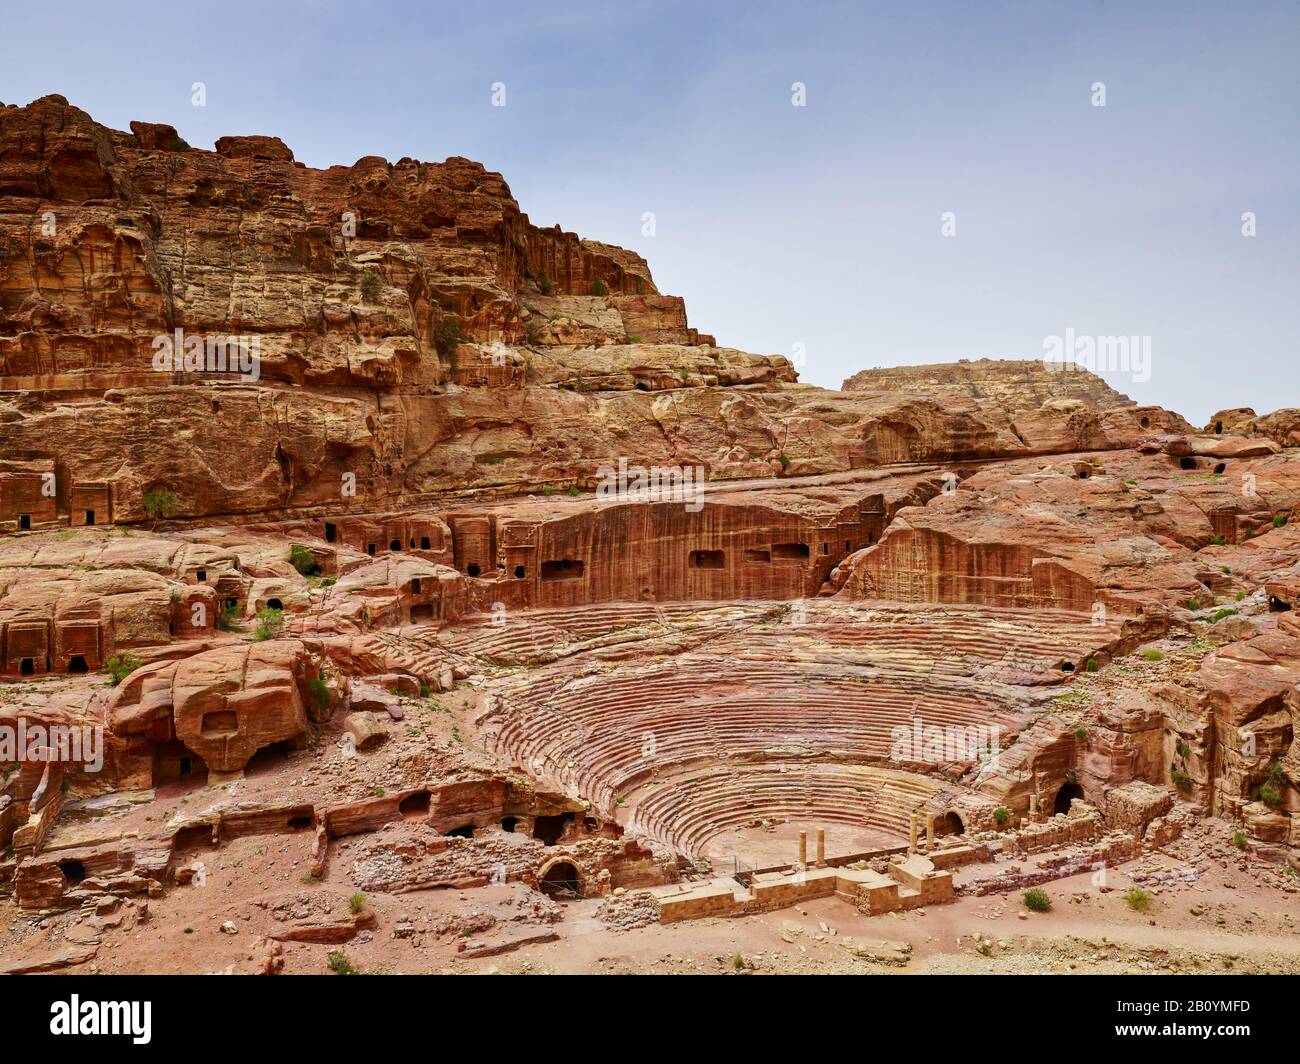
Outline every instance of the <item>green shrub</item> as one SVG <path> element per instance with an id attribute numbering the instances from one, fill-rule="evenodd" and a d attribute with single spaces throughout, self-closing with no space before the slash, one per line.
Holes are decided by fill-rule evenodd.
<path id="1" fill-rule="evenodd" d="M 279 634 L 284 624 L 284 615 L 281 609 L 266 607 L 258 611 L 257 618 L 257 624 L 254 631 L 254 636 L 257 641 L 263 641 L 276 638 Z"/>
<path id="2" fill-rule="evenodd" d="M 1171 768 L 1171 780 L 1177 789 L 1184 792 L 1191 792 L 1193 781 L 1188 774 L 1176 766 Z"/>
<path id="3" fill-rule="evenodd" d="M 299 574 L 305 576 L 319 575 L 320 569 L 313 553 L 309 548 L 299 544 L 293 544 L 290 549 L 290 563 Z"/>
<path id="4" fill-rule="evenodd" d="M 376 302 L 381 294 L 382 288 L 381 278 L 376 270 L 368 268 L 362 272 L 360 287 L 363 300 L 370 303 Z"/>
<path id="5" fill-rule="evenodd" d="M 1165 656 L 1163 652 L 1157 649 L 1147 649 L 1142 651 L 1142 655 L 1146 660 L 1155 662 L 1163 660 Z"/>
<path id="6" fill-rule="evenodd" d="M 1012 814 L 1008 808 L 1000 806 L 994 810 L 993 817 L 999 826 L 1004 826 L 1010 819 Z"/>
<path id="7" fill-rule="evenodd" d="M 1176 744 L 1176 751 L 1181 758 L 1186 759 L 1190 753 L 1190 747 L 1187 741 L 1180 738 Z"/>
<path id="8" fill-rule="evenodd" d="M 608 293 L 604 282 L 598 279 L 593 281 L 590 287 L 589 294 L 593 296 L 604 296 Z"/>
<path id="9" fill-rule="evenodd" d="M 791 459 L 783 452 L 778 455 L 778 459 L 783 469 L 788 468 L 791 463 Z"/>
<path id="10" fill-rule="evenodd" d="M 364 908 L 367 898 L 366 894 L 359 892 L 352 894 L 349 899 L 349 909 L 353 915 L 360 914 Z"/>
<path id="11" fill-rule="evenodd" d="M 1275 757 L 1270 762 L 1267 771 L 1267 781 L 1277 787 L 1281 787 L 1285 782 L 1285 773 L 1281 764 Z"/>
<path id="12" fill-rule="evenodd" d="M 239 609 L 238 604 L 231 605 L 227 604 L 222 607 L 217 622 L 218 629 L 224 631 L 233 631 L 237 629 L 238 625 L 238 615 Z"/>
<path id="13" fill-rule="evenodd" d="M 323 709 L 329 705 L 330 699 L 330 691 L 327 683 L 322 676 L 317 676 L 308 682 L 309 695 L 313 704 L 319 709 Z"/>
<path id="14" fill-rule="evenodd" d="M 1033 888 L 1024 892 L 1022 896 L 1023 903 L 1030 911 L 1042 913 L 1050 911 L 1052 907 L 1052 902 L 1046 892 L 1039 888 Z"/>
<path id="15" fill-rule="evenodd" d="M 1099 671 L 1099 661 L 1095 658 L 1088 658 L 1086 664 L 1086 671 L 1090 673 L 1095 673 Z"/>
<path id="16" fill-rule="evenodd" d="M 1271 808 L 1277 807 L 1282 801 L 1282 793 L 1280 789 L 1271 783 L 1265 783 L 1260 787 L 1259 797 L 1262 802 Z"/>
<path id="17" fill-rule="evenodd" d="M 1081 740 L 1086 738 L 1088 733 L 1085 727 L 1079 726 L 1074 733 L 1076 738 L 1081 739 Z"/>
<path id="18" fill-rule="evenodd" d="M 555 285 L 553 280 L 546 273 L 542 273 L 539 277 L 537 282 L 540 291 L 545 295 L 549 296 L 554 294 L 555 290 Z"/>
<path id="19" fill-rule="evenodd" d="M 1216 610 L 1212 616 L 1213 622 L 1216 623 L 1230 616 L 1235 616 L 1238 612 L 1236 608 L 1226 607 Z"/>
<path id="20" fill-rule="evenodd" d="M 1283 515 L 1275 515 L 1272 522 L 1275 528 L 1283 527 L 1287 522 L 1287 517 Z"/>
<path id="21" fill-rule="evenodd" d="M 1210 542 L 1213 545 L 1226 545 L 1226 537 L 1221 534 L 1216 534 L 1211 537 Z"/>
<path id="22" fill-rule="evenodd" d="M 142 666 L 142 660 L 126 651 L 109 658 L 105 667 L 111 677 L 111 686 L 117 686 L 129 675 Z"/>
<path id="23" fill-rule="evenodd" d="M 1151 905 L 1152 895 L 1139 886 L 1132 886 L 1123 896 L 1124 901 L 1130 910 L 1137 912 L 1147 912 Z"/>
<path id="24" fill-rule="evenodd" d="M 352 965 L 345 951 L 340 947 L 327 953 L 327 965 L 335 975 L 355 975 L 359 974 Z"/>
<path id="25" fill-rule="evenodd" d="M 1246 835 L 1243 831 L 1239 830 L 1234 833 L 1232 840 L 1233 844 L 1239 849 L 1244 850 L 1248 849 L 1248 840 Z"/>
<path id="26" fill-rule="evenodd" d="M 144 510 L 147 516 L 151 518 L 154 523 L 154 528 L 161 521 L 174 515 L 179 509 L 178 499 L 174 492 L 164 489 L 157 489 L 144 493 L 142 501 Z"/>
<path id="27" fill-rule="evenodd" d="M 568 495 L 575 498 L 580 496 L 580 491 L 576 485 L 570 487 L 568 491 Z"/>
<path id="28" fill-rule="evenodd" d="M 439 321 L 435 329 L 434 341 L 436 350 L 441 358 L 450 362 L 455 367 L 457 359 L 457 351 L 459 344 L 463 341 L 458 320 L 450 316 L 444 316 Z"/>

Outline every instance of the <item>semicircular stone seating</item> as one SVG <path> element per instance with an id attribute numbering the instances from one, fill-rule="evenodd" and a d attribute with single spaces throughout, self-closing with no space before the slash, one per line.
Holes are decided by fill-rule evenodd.
<path id="1" fill-rule="evenodd" d="M 905 841 L 913 812 L 923 806 L 945 781 L 910 770 L 891 758 L 896 737 L 919 721 L 928 729 L 999 728 L 1002 736 L 1016 730 L 1051 694 L 1050 688 L 1011 686 L 980 678 L 987 666 L 1048 666 L 1114 638 L 1077 613 L 930 606 L 925 614 L 908 606 L 824 607 L 813 602 L 799 624 L 761 620 L 730 626 L 724 621 L 687 649 L 642 634 L 641 654 L 610 661 L 607 655 L 577 654 L 520 674 L 502 686 L 487 741 L 534 776 L 548 776 L 641 832 L 694 856 L 716 836 L 759 819 L 868 827 Z M 514 652 L 537 654 L 548 631 L 576 638 L 578 620 L 547 611 L 507 645 L 500 632 L 481 636 L 504 659 Z M 648 624 L 655 617 L 607 608 L 604 625 Z M 659 616 L 665 630 L 680 635 L 684 613 Z M 589 622 L 580 635 L 594 641 L 602 632 Z"/>

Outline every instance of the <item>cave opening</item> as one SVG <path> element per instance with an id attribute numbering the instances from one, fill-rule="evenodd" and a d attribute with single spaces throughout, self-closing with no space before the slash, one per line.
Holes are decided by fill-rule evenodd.
<path id="1" fill-rule="evenodd" d="M 533 830 L 533 837 L 548 846 L 555 845 L 563 834 L 568 824 L 573 818 L 573 813 L 565 813 L 556 815 L 536 817 Z"/>
<path id="2" fill-rule="evenodd" d="M 541 892 L 554 899 L 580 898 L 580 879 L 576 868 L 571 862 L 556 862 L 543 873 L 539 885 Z"/>
<path id="3" fill-rule="evenodd" d="M 1068 814 L 1071 803 L 1075 798 L 1083 799 L 1084 795 L 1082 787 L 1076 783 L 1066 783 L 1058 791 L 1054 802 L 1053 809 L 1053 814 Z"/>
<path id="4" fill-rule="evenodd" d="M 57 866 L 66 881 L 70 885 L 75 885 L 85 881 L 87 873 L 84 863 L 79 860 L 70 859 L 58 862 Z"/>
<path id="5" fill-rule="evenodd" d="M 412 793 L 400 800 L 398 808 L 399 814 L 405 817 L 419 816 L 427 814 L 430 808 L 431 798 L 430 792 L 426 790 L 420 790 Z"/>
<path id="6" fill-rule="evenodd" d="M 84 674 L 89 671 L 87 661 L 83 655 L 72 655 L 69 660 L 68 665 L 68 672 L 71 674 Z"/>

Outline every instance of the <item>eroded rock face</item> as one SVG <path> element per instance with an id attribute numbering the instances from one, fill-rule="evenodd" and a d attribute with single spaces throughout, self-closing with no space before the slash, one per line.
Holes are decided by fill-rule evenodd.
<path id="1" fill-rule="evenodd" d="M 774 899 L 823 858 L 799 851 L 799 833 L 827 832 L 831 856 L 907 909 L 959 864 L 1033 854 L 1034 864 L 972 881 L 971 894 L 1035 884 L 1167 846 L 1200 818 L 1224 818 L 1245 861 L 1300 865 L 1300 775 L 1295 744 L 1300 678 L 1300 464 L 1294 412 L 1224 411 L 1200 432 L 1163 408 L 1138 406 L 1090 374 L 995 360 L 860 372 L 839 393 L 799 384 L 788 360 L 736 351 L 691 327 L 682 299 L 659 292 L 639 255 L 527 221 L 500 176 L 464 159 L 307 168 L 274 136 L 227 136 L 203 152 L 160 123 L 110 131 L 55 96 L 0 115 L 0 735 L 28 726 L 106 729 L 100 764 L 0 757 L 0 890 L 26 909 L 101 909 L 199 885 L 224 848 L 251 836 L 277 836 L 306 878 L 385 895 L 523 891 L 514 934 L 484 911 L 445 917 L 443 931 L 496 936 L 462 945 L 467 959 L 555 936 L 556 900 L 670 886 L 625 905 L 651 915 L 665 898 L 735 904 L 733 869 Z M 383 920 L 281 898 L 265 941 L 357 942 Z M 256 372 L 156 363 L 157 343 L 214 337 L 256 338 Z M 650 469 L 693 476 L 684 495 L 637 498 L 609 481 Z M 426 932 L 403 917 L 390 935 L 415 941 Z M 835 872 L 817 867 L 809 880 L 835 893 Z M 13 970 L 62 964 L 50 949 Z M 297 955 L 284 949 L 259 963 L 279 971 Z"/>
<path id="2" fill-rule="evenodd" d="M 164 662 L 138 669 L 119 686 L 107 710 L 113 732 L 123 736 L 145 735 L 154 743 L 178 742 L 201 758 L 211 771 L 221 773 L 239 771 L 257 751 L 272 744 L 303 739 L 308 729 L 308 684 L 320 671 L 303 644 L 289 639 L 217 648 L 174 662 Z"/>

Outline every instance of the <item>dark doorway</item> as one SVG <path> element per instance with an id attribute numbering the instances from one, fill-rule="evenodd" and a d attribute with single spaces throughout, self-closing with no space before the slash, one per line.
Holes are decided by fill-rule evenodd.
<path id="1" fill-rule="evenodd" d="M 20 666 L 20 675 L 27 676 L 34 675 L 34 658 L 22 658 Z"/>
<path id="2" fill-rule="evenodd" d="M 1083 789 L 1076 783 L 1066 783 L 1058 790 L 1054 803 L 1053 814 L 1064 814 L 1069 812 L 1070 806 L 1074 798 L 1084 798 Z"/>
<path id="3" fill-rule="evenodd" d="M 87 873 L 84 864 L 78 860 L 66 860 L 58 862 L 58 868 L 69 885 L 77 885 L 86 879 Z"/>
<path id="4" fill-rule="evenodd" d="M 420 542 L 420 550 L 431 550 L 431 542 L 429 537 L 421 537 Z"/>
<path id="5" fill-rule="evenodd" d="M 568 862 L 558 862 L 550 867 L 543 875 L 539 884 L 540 891 L 548 896 L 557 899 L 576 899 L 580 897 L 580 880 L 575 866 Z"/>
<path id="6" fill-rule="evenodd" d="M 1196 461 L 1193 457 L 1185 456 L 1180 459 L 1180 468 L 1184 470 L 1194 470 L 1196 467 Z"/>
<path id="7" fill-rule="evenodd" d="M 523 579 L 526 574 L 526 568 L 522 565 L 518 565 L 514 567 L 514 576 L 518 579 Z"/>
<path id="8" fill-rule="evenodd" d="M 508 816 L 501 819 L 500 824 L 502 830 L 508 833 L 513 833 L 518 823 L 518 817 Z"/>
<path id="9" fill-rule="evenodd" d="M 68 664 L 68 672 L 71 674 L 86 674 L 89 670 L 85 657 L 81 655 L 74 655 L 70 657 Z"/>
<path id="10" fill-rule="evenodd" d="M 374 557 L 376 553 L 376 544 L 372 543 L 367 544 L 367 554 L 372 557 Z"/>
<path id="11" fill-rule="evenodd" d="M 467 575 L 471 577 L 478 577 L 481 572 L 481 567 L 475 563 L 470 563 L 466 569 Z"/>
<path id="12" fill-rule="evenodd" d="M 389 552 L 399 552 L 401 549 L 400 540 L 394 539 L 389 542 Z"/>
<path id="13" fill-rule="evenodd" d="M 206 569 L 198 569 L 196 572 L 196 582 L 206 582 Z"/>
<path id="14" fill-rule="evenodd" d="M 555 844 L 563 834 L 566 826 L 573 818 L 572 812 L 558 815 L 537 817 L 534 822 L 533 837 L 548 846 Z"/>
<path id="15" fill-rule="evenodd" d="M 31 523 L 30 514 L 19 514 L 19 530 L 29 530 L 31 527 Z"/>
<path id="16" fill-rule="evenodd" d="M 465 824 L 441 833 L 445 836 L 452 836 L 466 838 L 472 838 L 474 835 L 474 826 L 470 824 Z"/>
<path id="17" fill-rule="evenodd" d="M 325 540 L 330 543 L 334 543 L 336 541 L 337 533 L 336 525 L 326 522 L 324 528 L 325 536 Z"/>
<path id="18" fill-rule="evenodd" d="M 546 581 L 568 579 L 577 579 L 583 577 L 585 564 L 582 560 L 560 559 L 541 562 L 541 580 Z"/>
<path id="19" fill-rule="evenodd" d="M 949 835 L 963 835 L 965 832 L 965 827 L 959 815 L 954 812 L 948 812 L 939 822 L 940 830 L 940 834 Z"/>
<path id="20" fill-rule="evenodd" d="M 266 605 L 267 609 L 279 610 L 283 609 L 282 601 L 277 598 L 272 598 L 267 600 Z"/>
<path id="21" fill-rule="evenodd" d="M 431 799 L 429 791 L 416 791 L 399 801 L 398 812 L 405 817 L 413 817 L 428 814 Z"/>
<path id="22" fill-rule="evenodd" d="M 87 510 L 85 513 L 85 525 L 90 526 L 95 525 L 95 510 Z"/>
<path id="23" fill-rule="evenodd" d="M 689 553 L 688 560 L 688 567 L 698 569 L 721 570 L 725 568 L 725 556 L 723 551 L 717 550 L 696 550 Z"/>

